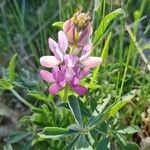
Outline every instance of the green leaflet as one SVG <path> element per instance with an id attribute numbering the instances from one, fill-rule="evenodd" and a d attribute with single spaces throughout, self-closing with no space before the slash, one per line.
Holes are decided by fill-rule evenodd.
<path id="1" fill-rule="evenodd" d="M 71 95 L 70 97 L 69 95 L 69 102 L 68 100 L 69 107 L 78 125 L 80 125 L 82 128 L 83 125 L 81 113 L 79 102 L 77 98 L 75 96 Z"/>
<path id="2" fill-rule="evenodd" d="M 96 31 L 95 36 L 93 41 L 94 45 L 96 44 L 102 35 L 105 31 L 110 22 L 111 21 L 117 17 L 121 15 L 125 15 L 125 13 L 123 9 L 119 8 L 120 9 L 117 9 L 106 16 L 104 17 L 99 26 L 97 30 Z"/>
<path id="3" fill-rule="evenodd" d="M 20 131 L 16 131 L 11 133 L 10 133 L 8 137 L 4 139 L 6 140 L 5 141 L 9 143 L 13 143 L 17 142 L 22 139 L 32 134 L 31 132 Z"/>
<path id="4" fill-rule="evenodd" d="M 38 133 L 39 137 L 46 139 L 55 138 L 57 138 L 69 136 L 77 133 L 77 131 L 68 129 L 68 128 L 53 127 L 45 127 L 41 133 Z"/>
<path id="5" fill-rule="evenodd" d="M 123 134 L 132 134 L 137 132 L 141 129 L 139 127 L 134 125 L 135 126 L 129 126 L 123 129 L 117 130 L 118 133 Z"/>
<path id="6" fill-rule="evenodd" d="M 18 56 L 17 52 L 16 54 L 13 55 L 10 60 L 9 65 L 9 81 L 12 83 L 15 79 L 15 70 Z"/>

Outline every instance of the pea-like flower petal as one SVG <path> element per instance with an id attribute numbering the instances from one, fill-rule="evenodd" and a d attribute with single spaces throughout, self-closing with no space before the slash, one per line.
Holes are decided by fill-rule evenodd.
<path id="1" fill-rule="evenodd" d="M 56 95 L 62 88 L 59 84 L 55 83 L 50 86 L 49 87 L 49 93 Z"/>
<path id="2" fill-rule="evenodd" d="M 52 73 L 51 73 L 48 71 L 44 70 L 40 70 L 40 74 L 41 78 L 47 82 L 51 82 L 51 83 L 55 82 L 55 79 L 53 77 Z"/>
<path id="3" fill-rule="evenodd" d="M 64 32 L 63 31 L 59 31 L 58 34 L 58 44 L 59 48 L 62 53 L 65 53 L 68 47 L 68 43 L 67 38 Z"/>
<path id="4" fill-rule="evenodd" d="M 78 85 L 73 86 L 72 88 L 77 94 L 81 96 L 86 94 L 87 90 L 87 88 L 78 84 Z"/>
<path id="5" fill-rule="evenodd" d="M 102 62 L 102 58 L 98 57 L 89 57 L 80 63 L 82 64 L 82 65 L 88 68 L 93 68 L 99 66 Z"/>
<path id="6" fill-rule="evenodd" d="M 54 67 L 60 64 L 61 63 L 60 60 L 59 60 L 54 56 L 44 56 L 40 58 L 40 64 L 45 67 L 50 68 Z"/>
<path id="7" fill-rule="evenodd" d="M 53 39 L 49 38 L 48 40 L 49 48 L 53 53 L 57 59 L 60 59 L 58 60 L 63 61 L 63 54 L 60 50 L 58 45 Z"/>

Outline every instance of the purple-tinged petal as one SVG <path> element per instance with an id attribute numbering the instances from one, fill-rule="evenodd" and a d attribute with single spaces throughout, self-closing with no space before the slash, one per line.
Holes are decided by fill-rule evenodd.
<path id="1" fill-rule="evenodd" d="M 82 51 L 81 58 L 80 56 L 80 61 L 82 61 L 86 59 L 87 59 L 87 56 L 88 58 L 91 52 L 92 46 L 92 44 L 89 44 L 85 46 L 84 47 Z"/>
<path id="2" fill-rule="evenodd" d="M 81 47 L 87 45 L 90 39 L 90 37 L 87 29 L 85 29 L 81 34 L 77 43 L 77 44 L 80 48 L 81 45 Z"/>
<path id="3" fill-rule="evenodd" d="M 90 24 L 86 27 L 89 34 L 90 36 L 92 34 L 93 30 L 93 29 L 91 24 Z"/>
<path id="4" fill-rule="evenodd" d="M 86 94 L 87 90 L 87 88 L 85 88 L 85 87 L 78 84 L 79 85 L 77 85 L 71 88 L 77 93 L 77 94 L 81 96 Z"/>
<path id="5" fill-rule="evenodd" d="M 87 68 L 84 68 L 84 69 L 80 71 L 79 79 L 81 79 L 85 77 L 89 74 L 89 70 L 91 69 Z"/>
<path id="6" fill-rule="evenodd" d="M 89 57 L 80 63 L 82 64 L 82 65 L 88 68 L 93 68 L 99 66 L 102 62 L 102 58 L 98 57 Z"/>
<path id="7" fill-rule="evenodd" d="M 54 67 L 60 64 L 61 62 L 54 56 L 44 56 L 40 58 L 40 64 L 45 67 L 50 68 Z"/>
<path id="8" fill-rule="evenodd" d="M 67 39 L 70 45 L 71 44 L 74 42 L 75 36 L 75 27 L 72 21 L 72 19 L 67 20 L 64 24 L 63 29 L 63 30 L 65 33 L 67 37 Z"/>
<path id="9" fill-rule="evenodd" d="M 66 36 L 64 32 L 63 31 L 59 31 L 58 34 L 58 44 L 59 48 L 63 54 L 64 52 L 65 54 L 66 49 L 67 51 L 68 45 L 68 41 Z"/>
<path id="10" fill-rule="evenodd" d="M 63 30 L 66 34 L 68 32 L 73 25 L 73 23 L 71 19 L 70 19 L 66 21 L 65 22 L 63 26 Z"/>
<path id="11" fill-rule="evenodd" d="M 78 77 L 74 77 L 72 81 L 71 82 L 72 87 L 73 87 L 79 84 L 79 78 Z"/>
<path id="12" fill-rule="evenodd" d="M 75 63 L 76 64 L 78 57 L 74 55 L 65 55 L 64 59 L 65 61 L 65 65 L 69 67 L 74 67 Z"/>
<path id="13" fill-rule="evenodd" d="M 59 83 L 61 87 L 65 87 L 65 86 L 67 82 L 65 78 L 63 81 L 59 82 Z"/>
<path id="14" fill-rule="evenodd" d="M 52 71 L 53 78 L 57 81 L 59 77 L 59 67 L 57 66 L 53 68 Z"/>
<path id="15" fill-rule="evenodd" d="M 61 61 L 63 61 L 63 55 L 59 48 L 58 44 L 52 39 L 50 38 L 48 39 L 49 49 L 51 50 L 55 56 L 55 57 Z"/>
<path id="16" fill-rule="evenodd" d="M 73 78 L 75 74 L 74 70 L 72 69 L 74 68 L 67 67 L 66 72 L 66 76 L 65 77 L 67 81 L 71 81 Z"/>
<path id="17" fill-rule="evenodd" d="M 49 93 L 56 95 L 62 88 L 59 84 L 55 83 L 50 86 L 49 87 Z"/>
<path id="18" fill-rule="evenodd" d="M 52 83 L 56 81 L 54 79 L 52 73 L 49 72 L 45 70 L 40 70 L 40 77 L 47 82 L 51 82 Z"/>

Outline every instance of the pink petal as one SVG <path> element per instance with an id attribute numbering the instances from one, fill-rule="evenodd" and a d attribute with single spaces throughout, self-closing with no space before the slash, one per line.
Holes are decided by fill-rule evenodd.
<path id="1" fill-rule="evenodd" d="M 63 26 L 63 30 L 66 34 L 68 32 L 73 24 L 72 20 L 70 19 L 66 21 L 65 22 Z"/>
<path id="2" fill-rule="evenodd" d="M 65 61 L 66 66 L 70 67 L 74 67 L 75 63 L 76 63 L 78 58 L 76 57 L 78 56 L 72 55 L 65 55 L 64 59 Z"/>
<path id="3" fill-rule="evenodd" d="M 66 49 L 67 51 L 68 45 L 68 41 L 66 36 L 64 32 L 63 31 L 59 31 L 58 34 L 58 44 L 60 49 L 62 53 L 65 53 Z"/>
<path id="4" fill-rule="evenodd" d="M 52 73 L 49 72 L 45 70 L 40 70 L 40 74 L 41 78 L 47 82 L 55 82 L 55 81 L 53 77 Z"/>
<path id="5" fill-rule="evenodd" d="M 92 26 L 91 25 L 90 23 L 87 27 L 86 27 L 89 34 L 90 36 L 92 34 L 93 30 Z"/>
<path id="6" fill-rule="evenodd" d="M 49 87 L 49 93 L 54 94 L 56 95 L 62 88 L 59 84 L 55 83 L 53 84 Z"/>
<path id="7" fill-rule="evenodd" d="M 89 44 L 85 46 L 84 47 L 82 51 L 82 54 L 80 58 L 80 61 L 82 61 L 86 59 L 88 56 L 89 58 L 90 52 L 91 54 L 92 44 Z"/>
<path id="8" fill-rule="evenodd" d="M 81 34 L 78 42 L 77 43 L 78 46 L 81 47 L 79 46 L 83 46 L 87 45 L 88 41 L 89 43 L 90 38 L 89 33 L 87 29 L 85 29 Z"/>
<path id="9" fill-rule="evenodd" d="M 56 58 L 60 60 L 61 61 L 63 61 L 63 55 L 61 51 L 59 49 L 58 45 L 53 39 L 49 38 L 48 40 L 49 48 L 54 54 Z"/>
<path id="10" fill-rule="evenodd" d="M 49 68 L 54 67 L 60 64 L 60 61 L 54 56 L 44 56 L 40 58 L 40 64 L 45 67 Z"/>
<path id="11" fill-rule="evenodd" d="M 102 62 L 102 58 L 98 57 L 88 57 L 88 58 L 81 62 L 81 64 L 88 68 L 93 68 L 99 66 Z"/>
<path id="12" fill-rule="evenodd" d="M 85 77 L 89 74 L 89 70 L 91 70 L 89 68 L 85 68 L 80 72 L 79 79 L 81 79 Z"/>
<path id="13" fill-rule="evenodd" d="M 66 79 L 67 81 L 71 81 L 73 78 L 75 74 L 74 70 L 70 67 L 69 66 L 66 70 Z"/>
<path id="14" fill-rule="evenodd" d="M 73 87 L 72 87 L 75 92 L 79 95 L 82 96 L 80 95 L 85 95 L 87 91 L 87 89 L 85 87 L 78 84 L 79 85 L 77 85 Z"/>
<path id="15" fill-rule="evenodd" d="M 72 44 L 74 40 L 75 36 L 75 27 L 72 21 L 72 19 L 67 20 L 64 24 L 63 29 L 63 30 L 65 33 L 67 37 L 69 43 Z"/>

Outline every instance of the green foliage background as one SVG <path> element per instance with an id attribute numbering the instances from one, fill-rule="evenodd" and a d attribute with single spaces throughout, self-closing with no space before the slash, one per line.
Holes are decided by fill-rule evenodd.
<path id="1" fill-rule="evenodd" d="M 7 143 L 12 143 L 12 147 L 16 149 L 23 145 L 26 147 L 26 145 L 31 145 L 31 140 L 34 139 L 35 145 L 34 149 L 44 150 L 44 147 L 50 147 L 50 149 L 59 149 L 60 146 L 65 147 L 70 141 L 65 139 L 57 140 L 49 140 L 37 139 L 37 134 L 45 127 L 55 126 L 65 128 L 70 124 L 74 123 L 74 119 L 71 114 L 67 110 L 67 115 L 62 115 L 66 113 L 63 109 L 63 114 L 61 108 L 66 106 L 58 106 L 61 101 L 62 103 L 62 93 L 55 97 L 51 95 L 48 95 L 47 88 L 48 85 L 40 79 L 38 73 L 41 67 L 39 63 L 39 58 L 44 55 L 50 55 L 47 42 L 48 37 L 51 37 L 57 40 L 57 32 L 61 29 L 58 27 L 53 27 L 52 24 L 58 21 L 64 21 L 69 18 L 78 10 L 89 11 L 92 17 L 93 28 L 93 34 L 92 38 L 93 40 L 100 23 L 105 17 L 107 15 L 118 8 L 122 8 L 126 14 L 117 18 L 110 22 L 105 32 L 100 28 L 102 30 L 102 34 L 96 42 L 92 55 L 97 56 L 102 56 L 105 63 L 101 67 L 91 71 L 89 77 L 81 82 L 89 87 L 89 93 L 80 99 L 87 106 L 82 108 L 80 104 L 81 113 L 84 117 L 83 122 L 87 123 L 89 117 L 94 111 L 98 104 L 102 104 L 109 94 L 111 98 L 110 99 L 109 104 L 113 104 L 125 94 L 130 92 L 136 89 L 136 96 L 132 98 L 132 102 L 128 104 L 120 111 L 119 116 L 115 111 L 115 115 L 111 115 L 117 120 L 118 124 L 112 125 L 110 131 L 119 130 L 120 127 L 126 127 L 123 120 L 126 120 L 127 125 L 132 126 L 136 125 L 140 127 L 141 123 L 141 113 L 145 111 L 149 104 L 150 92 L 150 77 L 147 65 L 143 60 L 143 58 L 139 52 L 139 49 L 146 57 L 148 61 L 150 57 L 150 41 L 150 24 L 149 17 L 150 5 L 149 0 L 64 0 L 6 0 L 0 0 L 0 77 L 3 78 L 0 82 L 0 86 L 2 89 L 0 92 L 0 104 L 3 103 L 18 112 L 21 112 L 12 104 L 21 103 L 14 97 L 18 97 L 16 91 L 27 100 L 26 106 L 32 107 L 34 113 L 28 112 L 30 110 L 24 105 L 22 105 L 27 111 L 29 115 L 21 114 L 22 119 L 20 125 L 25 130 L 10 136 L 13 139 L 6 139 L 1 142 L 5 149 L 9 149 L 10 145 Z M 99 143 L 97 147 L 101 149 L 101 144 L 107 143 L 108 139 L 106 138 L 97 137 Z M 136 140 L 130 134 L 127 137 L 131 143 Z M 102 131 L 105 130 L 105 123 L 111 124 L 112 120 L 110 119 L 104 123 Z M 109 136 L 109 141 L 116 141 L 116 139 L 122 137 L 116 137 L 115 139 Z M 131 133 L 133 129 L 127 128 L 126 130 Z M 26 138 L 20 144 L 18 141 Z M 24 99 L 20 98 L 20 101 L 24 103 Z M 128 28 L 133 32 L 129 34 Z M 9 79 L 9 82 L 8 82 L 4 79 Z M 83 140 L 83 136 L 79 138 Z M 127 145 L 128 149 L 131 145 Z M 135 38 L 136 42 L 132 40 Z M 33 105 L 31 106 L 28 102 Z"/>

